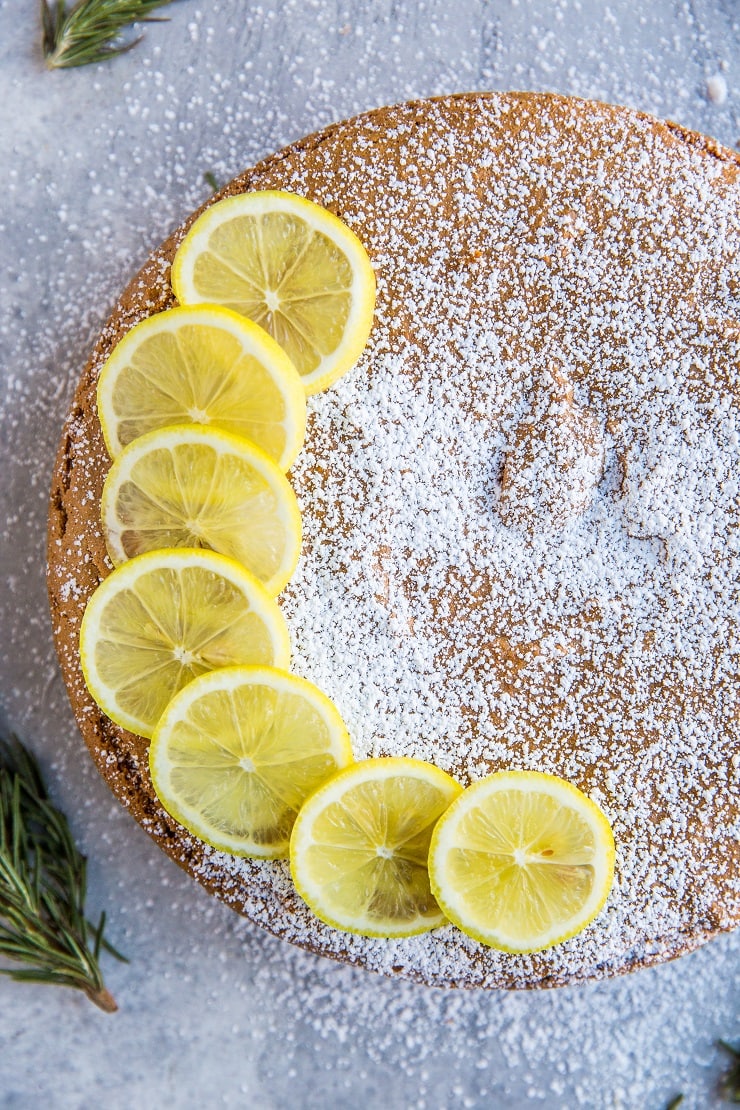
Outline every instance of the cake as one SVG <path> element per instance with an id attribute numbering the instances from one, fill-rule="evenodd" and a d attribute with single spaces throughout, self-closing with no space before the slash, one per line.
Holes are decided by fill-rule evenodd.
<path id="1" fill-rule="evenodd" d="M 516 767 L 560 774 L 592 796 L 613 823 L 618 871 L 606 908 L 583 933 L 561 945 L 524 957 L 484 948 L 451 926 L 405 940 L 368 939 L 334 930 L 316 920 L 291 887 L 288 864 L 233 858 L 199 843 L 161 809 L 148 777 L 147 742 L 112 724 L 91 700 L 82 679 L 77 648 L 80 621 L 90 594 L 110 569 L 99 521 L 100 491 L 109 465 L 94 404 L 97 376 L 111 349 L 134 323 L 174 304 L 168 275 L 174 252 L 197 212 L 157 249 L 117 302 L 82 375 L 60 442 L 50 503 L 48 579 L 55 638 L 69 695 L 84 739 L 111 790 L 166 852 L 216 896 L 276 935 L 330 957 L 433 985 L 534 988 L 596 979 L 677 956 L 740 922 L 738 620 L 738 357 L 740 350 L 740 158 L 707 138 L 623 108 L 541 94 L 469 94 L 384 108 L 329 127 L 271 156 L 224 187 L 218 198 L 256 188 L 296 191 L 337 213 L 365 243 L 376 271 L 379 303 L 369 345 L 357 366 L 327 393 L 311 398 L 305 448 L 289 475 L 303 513 L 304 545 L 297 573 L 279 599 L 293 634 L 292 666 L 333 698 L 348 724 L 357 758 L 393 754 L 428 759 L 466 784 L 501 768 Z"/>

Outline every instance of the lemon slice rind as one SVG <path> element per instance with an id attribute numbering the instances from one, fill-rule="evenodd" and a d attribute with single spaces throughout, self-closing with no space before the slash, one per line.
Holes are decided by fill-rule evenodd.
<path id="1" fill-rule="evenodd" d="M 233 559 L 210 551 L 180 548 L 160 550 L 140 555 L 121 565 L 102 581 L 88 602 L 80 627 L 80 663 L 86 685 L 95 702 L 112 721 L 133 733 L 149 739 L 170 698 L 199 672 L 177 661 L 181 673 L 159 691 L 153 690 L 152 699 L 156 706 L 145 718 L 121 706 L 120 689 L 110 683 L 101 670 L 97 655 L 103 645 L 117 644 L 115 667 L 126 672 L 127 661 L 134 689 L 137 673 L 144 679 L 157 674 L 155 667 L 168 670 L 170 645 L 161 646 L 163 637 L 157 623 L 159 617 L 176 622 L 182 620 L 185 610 L 163 594 L 161 613 L 148 613 L 145 618 L 150 627 L 132 626 L 111 640 L 106 634 L 106 607 L 129 591 L 123 602 L 140 613 L 142 606 L 137 603 L 135 585 L 146 574 L 156 575 L 150 582 L 156 586 L 191 569 L 202 572 L 202 582 L 213 589 L 217 608 L 219 596 L 248 625 L 250 636 L 258 635 L 259 647 L 247 650 L 246 642 L 233 649 L 231 657 L 215 657 L 219 636 L 228 634 L 230 626 L 224 627 L 215 619 L 215 631 L 207 645 L 210 662 L 202 666 L 201 671 L 234 664 L 265 664 L 286 669 L 290 656 L 290 637 L 285 619 L 276 602 L 254 576 Z M 214 607 L 209 600 L 209 617 L 214 618 Z M 162 656 L 166 656 L 167 666 L 161 667 Z M 252 650 L 261 657 L 251 658 Z M 192 645 L 196 651 L 201 645 Z"/>
<path id="2" fill-rule="evenodd" d="M 235 731 L 262 771 L 260 785 L 264 792 L 272 790 L 277 801 L 290 792 L 288 809 L 297 811 L 301 803 L 324 779 L 352 762 L 352 748 L 346 727 L 334 703 L 309 681 L 273 667 L 244 666 L 220 669 L 195 679 L 173 698 L 155 729 L 149 753 L 150 769 L 155 790 L 166 811 L 194 836 L 217 849 L 235 855 L 269 859 L 282 858 L 288 855 L 289 833 L 281 837 L 281 829 L 261 829 L 261 839 L 228 834 L 204 813 L 203 809 L 186 798 L 173 780 L 177 776 L 172 751 L 179 743 L 181 756 L 189 738 L 198 749 L 193 760 L 209 758 L 208 743 L 222 754 L 226 738 L 232 743 Z M 312 715 L 320 720 L 326 731 L 326 746 L 322 753 L 313 747 L 310 754 L 314 760 L 324 755 L 319 768 L 306 772 L 308 723 L 300 733 L 287 737 L 275 734 L 274 720 L 268 719 L 263 735 L 250 732 L 254 722 L 235 720 L 235 700 L 242 691 L 260 687 L 266 688 L 291 699 L 303 701 Z M 235 760 L 224 769 L 224 792 L 234 788 L 233 778 L 239 763 Z M 228 704 L 229 719 L 221 724 L 218 736 L 211 732 L 218 721 L 217 705 L 220 701 L 222 710 Z M 277 782 L 270 783 L 269 769 L 271 757 L 278 768 Z M 286 765 L 297 783 L 292 792 L 285 778 Z M 295 744 L 295 760 L 289 760 L 290 744 Z M 332 767 L 324 772 L 324 763 L 331 761 Z M 238 817 L 244 822 L 245 813 L 240 808 Z M 208 722 L 208 734 L 204 731 L 203 721 Z M 200 797 L 210 796 L 206 787 Z"/>
<path id="3" fill-rule="evenodd" d="M 314 836 L 317 823 L 329 807 L 337 803 L 345 810 L 349 824 L 354 831 L 367 829 L 369 819 L 365 820 L 350 796 L 353 790 L 368 783 L 392 779 L 416 780 L 434 792 L 435 804 L 428 808 L 429 794 L 427 789 L 425 813 L 419 815 L 423 837 L 430 836 L 433 824 L 462 789 L 450 776 L 434 765 L 419 760 L 402 757 L 384 757 L 357 762 L 332 777 L 309 798 L 300 811 L 292 832 L 290 849 L 291 873 L 296 890 L 318 918 L 332 928 L 373 938 L 401 938 L 420 934 L 447 923 L 445 915 L 430 896 L 425 897 L 427 905 L 405 921 L 382 919 L 361 911 L 355 913 L 337 912 L 337 907 L 330 905 L 326 892 L 326 885 L 317 880 L 315 867 L 308 858 L 315 845 Z M 426 847 L 424 853 L 424 871 L 426 871 Z"/>
<path id="4" fill-rule="evenodd" d="M 273 597 L 286 585 L 297 565 L 301 542 L 301 517 L 294 491 L 282 472 L 265 453 L 246 440 L 218 429 L 189 424 L 156 429 L 133 440 L 114 461 L 104 483 L 101 500 L 101 516 L 107 549 L 113 563 L 118 566 L 136 554 L 157 548 L 198 547 L 214 550 L 236 559 L 257 577 Z M 265 531 L 270 528 L 270 545 L 260 542 L 259 517 L 247 516 L 249 504 L 264 518 Z M 220 494 L 218 479 L 218 467 L 227 472 Z M 139 512 L 139 531 L 131 514 Z M 228 495 L 228 502 L 219 506 L 219 498 Z M 246 499 L 250 481 L 253 488 L 250 500 Z M 194 529 L 201 533 L 196 543 Z M 153 538 L 147 543 L 147 531 Z M 202 453 L 200 464 L 195 456 Z"/>
<path id="5" fill-rule="evenodd" d="M 244 193 L 215 202 L 202 213 L 188 230 L 177 251 L 171 270 L 171 283 L 178 301 L 183 305 L 217 301 L 217 297 L 198 289 L 195 279 L 195 269 L 198 258 L 208 252 L 212 233 L 230 220 L 243 217 L 258 218 L 268 214 L 285 213 L 300 219 L 314 232 L 324 236 L 344 255 L 352 271 L 352 281 L 348 288 L 351 300 L 351 306 L 340 343 L 322 358 L 318 366 L 308 374 L 297 367 L 306 392 L 310 395 L 328 388 L 356 363 L 363 351 L 372 325 L 375 302 L 375 275 L 363 244 L 345 223 L 328 210 L 302 196 L 285 191 L 265 190 Z"/>
<path id="6" fill-rule="evenodd" d="M 299 375 L 283 349 L 264 329 L 237 313 L 218 305 L 201 304 L 177 307 L 156 313 L 133 326 L 118 343 L 101 369 L 97 389 L 97 408 L 106 448 L 113 459 L 138 436 L 159 427 L 191 422 L 217 427 L 255 442 L 284 471 L 288 470 L 299 453 L 305 435 L 306 419 L 305 391 Z M 231 364 L 218 367 L 211 359 L 205 371 L 197 366 L 198 353 L 189 349 L 182 336 L 187 329 L 196 334 L 213 329 L 229 342 Z M 164 343 L 168 337 L 178 348 L 178 360 L 185 370 L 177 384 L 162 381 L 158 369 L 162 353 L 149 366 L 144 345 Z M 141 398 L 143 380 L 153 392 L 164 415 L 158 415 Z M 129 423 L 135 432 L 122 438 L 122 429 Z M 245 359 L 248 368 L 234 369 Z"/>
<path id="7" fill-rule="evenodd" d="M 526 954 L 554 946 L 581 932 L 602 910 L 613 882 L 615 855 L 614 837 L 609 822 L 598 806 L 574 785 L 559 777 L 541 772 L 512 770 L 500 772 L 472 784 L 453 803 L 438 823 L 432 836 L 429 857 L 431 887 L 435 897 L 448 918 L 465 933 L 483 944 L 509 953 Z M 496 795 L 505 791 L 517 793 L 528 799 L 530 815 L 537 795 L 551 799 L 582 822 L 592 835 L 593 843 L 578 863 L 557 857 L 557 849 L 548 848 L 544 856 L 539 854 L 516 860 L 511 852 L 504 865 L 510 869 L 533 863 L 540 867 L 563 867 L 566 873 L 575 866 L 592 868 L 593 877 L 589 894 L 574 914 L 554 922 L 546 932 L 519 928 L 516 934 L 491 927 L 484 914 L 471 907 L 471 901 L 450 879 L 450 859 L 453 852 L 468 853 L 468 858 L 477 857 L 467 871 L 465 882 L 478 900 L 491 894 L 491 876 L 504 867 L 500 839 L 496 833 L 498 852 L 487 850 L 485 843 L 470 844 L 460 826 L 477 811 L 491 836 L 493 819 L 491 814 Z M 541 832 L 543 837 L 554 834 L 551 821 Z"/>

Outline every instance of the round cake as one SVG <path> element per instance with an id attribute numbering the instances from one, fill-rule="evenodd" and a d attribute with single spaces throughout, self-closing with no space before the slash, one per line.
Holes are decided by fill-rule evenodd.
<path id="1" fill-rule="evenodd" d="M 738 627 L 739 531 L 740 159 L 697 133 L 625 109 L 545 94 L 472 94 L 384 108 L 331 127 L 286 148 L 239 176 L 215 198 L 255 189 L 291 190 L 329 208 L 352 228 L 367 248 L 378 280 L 377 312 L 368 347 L 357 366 L 326 393 L 310 398 L 306 445 L 289 475 L 303 512 L 304 542 L 299 569 L 279 599 L 293 639 L 292 668 L 331 696 L 347 722 L 356 756 L 403 755 L 431 761 L 465 785 L 504 767 L 539 770 L 562 776 L 589 794 L 610 818 L 617 846 L 617 874 L 606 908 L 584 932 L 563 944 L 525 957 L 487 949 L 450 926 L 403 940 L 370 939 L 334 930 L 316 920 L 291 887 L 288 864 L 231 857 L 199 843 L 162 810 L 150 783 L 146 741 L 118 728 L 92 703 L 79 669 L 78 634 L 85 603 L 110 568 L 99 520 L 100 492 L 109 465 L 95 408 L 96 377 L 115 344 L 138 320 L 173 305 L 169 264 L 192 218 L 157 249 L 120 298 L 84 371 L 61 440 L 50 501 L 49 583 L 55 638 L 73 707 L 87 746 L 113 792 L 165 851 L 214 894 L 276 935 L 327 956 L 434 985 L 532 988 L 595 979 L 676 956 L 740 922 Z"/>

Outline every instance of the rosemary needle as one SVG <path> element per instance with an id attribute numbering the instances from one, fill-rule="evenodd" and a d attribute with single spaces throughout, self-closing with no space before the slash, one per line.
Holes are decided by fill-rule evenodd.
<path id="1" fill-rule="evenodd" d="M 80 0 L 69 8 L 63 0 L 40 0 L 43 35 L 43 52 L 48 68 L 70 68 L 104 61 L 132 49 L 140 40 L 141 36 L 131 41 L 126 41 L 120 36 L 133 23 L 163 21 L 158 17 L 152 17 L 150 13 L 173 0 Z"/>
<path id="2" fill-rule="evenodd" d="M 109 1013 L 118 1008 L 105 986 L 99 964 L 100 949 L 105 949 L 118 959 L 125 960 L 104 937 L 105 913 L 94 927 L 85 916 L 86 862 L 74 843 L 66 817 L 50 802 L 37 761 L 15 737 L 10 740 L 0 739 L 0 959 L 27 965 L 23 968 L 0 966 L 0 972 L 16 980 L 69 986 L 84 991 L 95 1004 Z"/>

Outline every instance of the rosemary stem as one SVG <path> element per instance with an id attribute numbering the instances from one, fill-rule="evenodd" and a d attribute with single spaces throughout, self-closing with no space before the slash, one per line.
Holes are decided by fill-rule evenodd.
<path id="1" fill-rule="evenodd" d="M 107 1013 L 112 1013 L 118 1010 L 117 1004 L 111 993 L 105 987 L 101 987 L 96 990 L 88 988 L 84 989 L 88 998 L 100 1009 Z"/>
<path id="2" fill-rule="evenodd" d="M 8 741 L 0 737 L 0 958 L 11 961 L 11 967 L 0 967 L 0 974 L 22 981 L 60 985 L 82 990 L 99 1009 L 112 1013 L 118 1007 L 105 986 L 98 959 L 102 947 L 123 960 L 104 936 L 105 914 L 96 927 L 89 923 L 85 911 L 86 883 L 86 861 L 74 843 L 66 818 L 50 801 L 37 762 L 29 751 L 15 738 Z"/>

